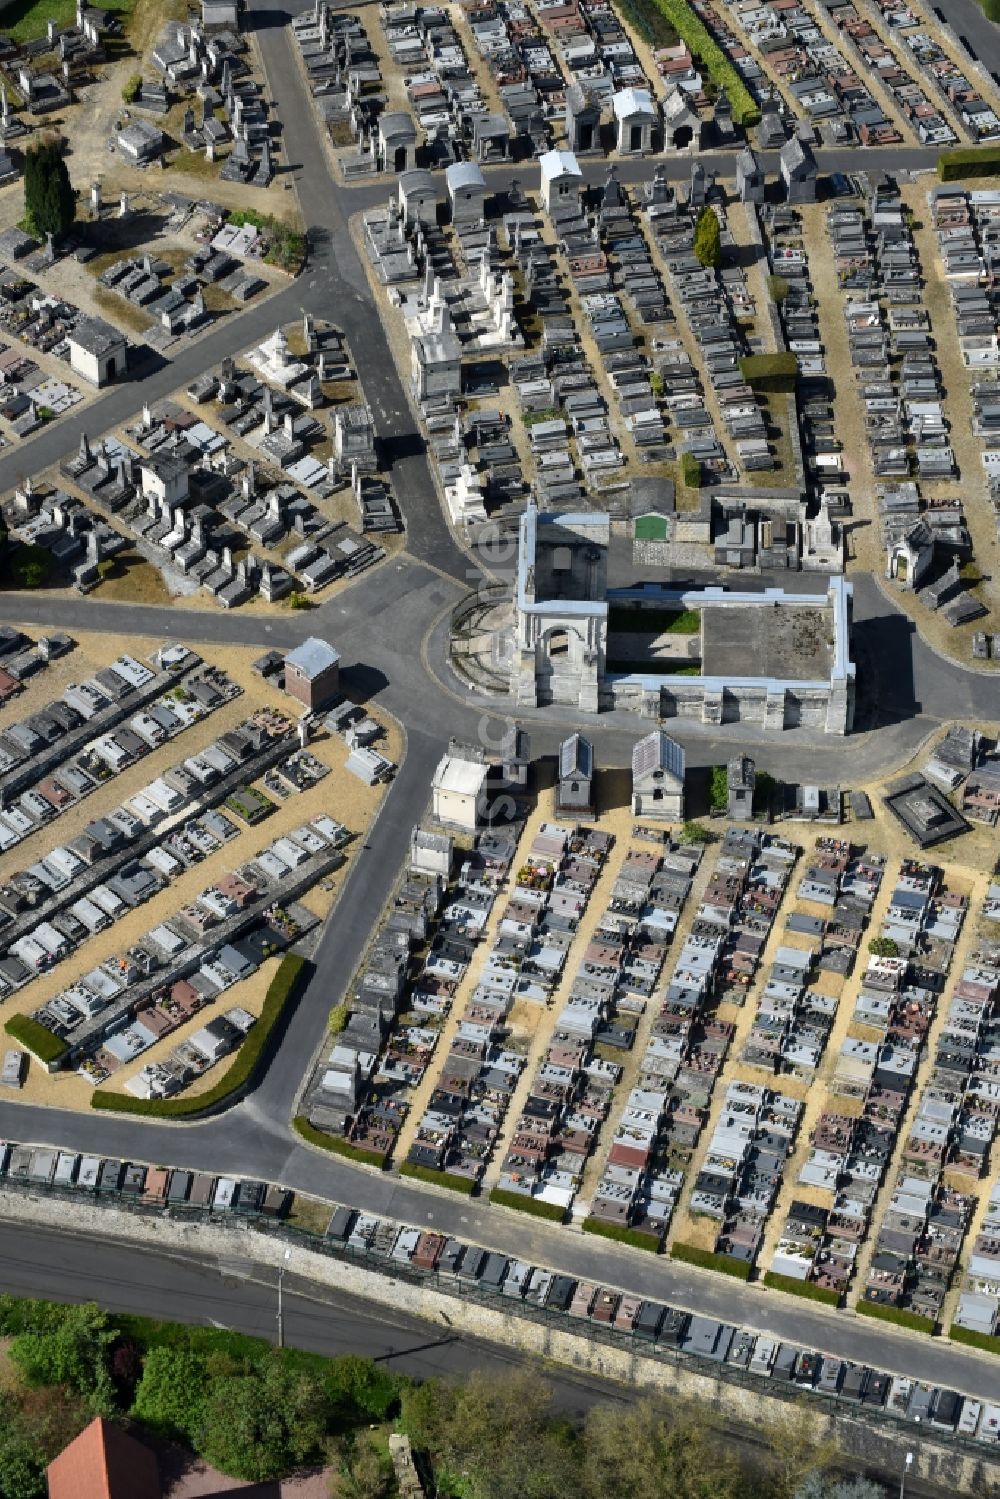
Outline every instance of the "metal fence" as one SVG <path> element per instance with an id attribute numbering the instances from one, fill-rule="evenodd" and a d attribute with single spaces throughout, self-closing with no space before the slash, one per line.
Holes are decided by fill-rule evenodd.
<path id="1" fill-rule="evenodd" d="M 415 1286 L 427 1287 L 452 1298 L 491 1307 L 535 1324 L 564 1331 L 651 1361 L 688 1369 L 715 1380 L 717 1384 L 736 1386 L 771 1396 L 793 1405 L 807 1398 L 810 1406 L 825 1414 L 859 1419 L 874 1432 L 888 1428 L 914 1436 L 914 1423 L 884 1407 L 867 1406 L 788 1381 L 776 1380 L 742 1367 L 703 1356 L 677 1346 L 552 1308 L 535 1306 L 471 1279 L 433 1269 L 426 1271 L 363 1246 L 344 1244 L 257 1211 L 240 1212 L 239 1208 L 219 1211 L 189 1203 L 167 1205 L 145 1202 L 119 1190 L 102 1192 L 6 1177 L 1 1184 L 31 1197 L 79 1201 L 85 1196 L 98 1205 L 127 1211 L 139 1217 L 157 1217 L 176 1222 L 200 1222 L 231 1231 L 251 1229 L 291 1246 L 304 1248 L 333 1260 L 358 1263 L 374 1273 Z M 920 1425 L 921 1443 L 932 1442 L 983 1461 L 989 1446 L 957 1432 Z"/>

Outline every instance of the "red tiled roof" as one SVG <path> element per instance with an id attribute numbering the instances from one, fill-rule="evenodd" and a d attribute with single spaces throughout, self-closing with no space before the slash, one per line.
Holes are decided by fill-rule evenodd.
<path id="1" fill-rule="evenodd" d="M 47 1473 L 49 1499 L 161 1499 L 162 1492 L 156 1459 L 150 1449 L 99 1416 L 48 1466 Z"/>

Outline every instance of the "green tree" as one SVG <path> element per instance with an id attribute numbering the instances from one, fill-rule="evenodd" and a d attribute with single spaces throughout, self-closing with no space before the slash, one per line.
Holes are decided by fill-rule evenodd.
<path id="1" fill-rule="evenodd" d="M 293 1370 L 274 1357 L 257 1367 L 213 1381 L 207 1390 L 194 1435 L 194 1447 L 205 1459 L 225 1473 L 253 1482 L 264 1482 L 288 1475 L 298 1466 L 320 1453 L 330 1414 L 330 1402 L 318 1377 Z"/>
<path id="2" fill-rule="evenodd" d="M 476 1373 L 448 1398 L 443 1416 L 423 1405 L 421 1414 L 426 1424 L 425 1441 L 436 1467 L 439 1488 L 445 1488 L 444 1474 L 470 1499 L 561 1499 L 579 1491 L 579 1466 L 576 1446 L 570 1428 L 553 1418 L 550 1388 L 533 1371 L 516 1370 L 499 1379 Z M 404 1425 L 406 1420 L 407 1393 L 404 1397 Z"/>
<path id="3" fill-rule="evenodd" d="M 712 766 L 710 782 L 710 805 L 713 812 L 726 812 L 728 805 L 728 774 L 726 765 Z"/>
<path id="4" fill-rule="evenodd" d="M 701 824 L 695 821 L 688 820 L 682 825 L 680 836 L 681 842 L 686 844 L 699 843 L 706 843 L 710 841 L 709 831 Z"/>
<path id="5" fill-rule="evenodd" d="M 115 1409 L 115 1393 L 110 1371 L 111 1353 L 119 1335 L 106 1314 L 94 1302 L 66 1308 L 63 1318 L 54 1329 L 37 1333 L 26 1332 L 15 1337 L 10 1346 L 10 1357 L 32 1385 L 64 1385 L 88 1399 L 96 1409 L 109 1413 Z"/>
<path id="6" fill-rule="evenodd" d="M 76 214 L 76 201 L 64 157 L 64 141 L 60 138 L 50 138 L 28 148 L 25 154 L 24 189 L 25 219 L 29 232 L 41 239 L 50 232 L 57 241 L 66 235 L 74 222 Z"/>
<path id="7" fill-rule="evenodd" d="M 144 1358 L 142 1374 L 136 1389 L 131 1414 L 155 1432 L 166 1437 L 190 1437 L 199 1422 L 204 1396 L 206 1367 L 203 1356 L 191 1351 L 166 1347 L 153 1347 Z"/>
<path id="8" fill-rule="evenodd" d="M 663 1409 L 646 1399 L 624 1408 L 603 1403 L 588 1410 L 583 1436 L 582 1499 L 705 1499 L 734 1499 L 740 1490 L 740 1470 L 731 1450 L 720 1441 L 701 1411 L 669 1419 Z"/>
<path id="9" fill-rule="evenodd" d="M 868 944 L 868 950 L 875 957 L 894 958 L 899 956 L 899 945 L 894 939 L 887 937 L 877 937 L 870 940 Z"/>
<path id="10" fill-rule="evenodd" d="M 717 269 L 720 265 L 722 258 L 720 223 L 715 212 L 709 205 L 704 205 L 699 212 L 694 231 L 693 251 L 701 266 Z"/>

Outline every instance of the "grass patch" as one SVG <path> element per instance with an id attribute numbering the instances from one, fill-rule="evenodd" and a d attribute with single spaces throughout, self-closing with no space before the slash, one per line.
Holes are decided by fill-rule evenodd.
<path id="1" fill-rule="evenodd" d="M 209 159 L 203 150 L 193 150 L 183 146 L 168 162 L 169 170 L 201 178 L 216 178 L 228 152 L 217 152 L 213 159 Z"/>
<path id="2" fill-rule="evenodd" d="M 472 1194 L 478 1184 L 474 1179 L 445 1171 L 440 1171 L 404 1160 L 400 1167 L 400 1175 L 451 1190 L 467 1196 Z"/>
<path id="3" fill-rule="evenodd" d="M 276 1025 L 293 997 L 298 993 L 311 966 L 299 955 L 289 952 L 282 959 L 268 987 L 260 1016 L 241 1045 L 231 1066 L 212 1088 L 201 1094 L 167 1099 L 139 1099 L 126 1094 L 94 1092 L 92 1105 L 95 1109 L 157 1118 L 174 1119 L 194 1116 L 213 1108 L 249 1083 L 263 1057 Z"/>
<path id="4" fill-rule="evenodd" d="M 622 1225 L 609 1223 L 589 1216 L 583 1223 L 583 1232 L 592 1234 L 650 1252 L 659 1253 L 663 1243 L 658 1236 L 645 1233 L 639 1230 Z"/>
<path id="5" fill-rule="evenodd" d="M 699 610 L 648 609 L 641 606 L 637 608 L 614 608 L 609 612 L 608 633 L 634 633 L 691 635 L 699 633 L 701 616 Z"/>
<path id="6" fill-rule="evenodd" d="M 671 1258 L 745 1281 L 749 1280 L 752 1268 L 749 1263 L 681 1242 L 675 1242 L 670 1251 Z"/>
<path id="7" fill-rule="evenodd" d="M 76 15 L 76 0 L 15 0 L 4 8 L 2 19 L 2 32 L 21 44 L 45 35 L 48 21 L 53 20 L 60 29 L 75 25 Z M 104 7 L 121 18 L 127 15 L 132 9 L 132 0 L 108 0 Z"/>
<path id="8" fill-rule="evenodd" d="M 666 658 L 661 660 L 610 659 L 606 660 L 606 670 L 613 673 L 659 676 L 699 676 L 703 668 L 697 663 L 690 663 Z"/>
<path id="9" fill-rule="evenodd" d="M 882 1320 L 907 1329 L 928 1334 L 932 1334 L 936 1325 L 934 1321 L 902 1308 L 869 1301 L 861 1299 L 856 1306 L 859 1314 Z"/>
<path id="10" fill-rule="evenodd" d="M 832 1306 L 839 1306 L 841 1298 L 839 1293 L 831 1289 L 821 1287 L 811 1282 L 804 1281 L 769 1270 L 764 1276 L 764 1284 L 776 1290 Z"/>
<path id="11" fill-rule="evenodd" d="M 952 1324 L 948 1335 L 951 1340 L 1000 1357 L 1000 1336 L 989 1335 L 976 1330 L 967 1328 L 956 1324 Z"/>
<path id="12" fill-rule="evenodd" d="M 342 1156 L 357 1163 L 371 1165 L 381 1170 L 385 1168 L 389 1154 L 364 1149 L 353 1145 L 344 1138 L 328 1134 L 314 1127 L 305 1116 L 299 1115 L 293 1119 L 293 1127 L 303 1140 L 317 1147 Z"/>
<path id="13" fill-rule="evenodd" d="M 556 1204 L 548 1203 L 538 1199 L 495 1187 L 490 1194 L 490 1203 L 503 1206 L 554 1222 L 562 1223 L 565 1216 L 565 1210 Z"/>
<path id="14" fill-rule="evenodd" d="M 669 523 L 666 517 L 654 514 L 638 517 L 634 524 L 634 539 L 638 541 L 649 541 L 656 542 L 668 540 L 669 530 Z"/>
<path id="15" fill-rule="evenodd" d="M 18 1014 L 11 1017 L 5 1024 L 6 1033 L 26 1048 L 34 1056 L 45 1065 L 56 1064 L 68 1051 L 67 1042 L 30 1017 L 22 1014 Z"/>

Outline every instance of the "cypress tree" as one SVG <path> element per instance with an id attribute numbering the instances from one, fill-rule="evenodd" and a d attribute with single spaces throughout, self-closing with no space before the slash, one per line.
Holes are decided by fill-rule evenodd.
<path id="1" fill-rule="evenodd" d="M 75 219 L 76 201 L 63 153 L 64 143 L 59 139 L 50 139 L 28 149 L 25 154 L 25 221 L 30 232 L 40 239 L 50 232 L 56 241 L 67 234 Z"/>

